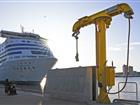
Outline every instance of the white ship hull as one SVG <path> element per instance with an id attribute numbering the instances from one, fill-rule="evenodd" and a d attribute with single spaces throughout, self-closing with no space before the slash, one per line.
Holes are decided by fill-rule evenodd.
<path id="1" fill-rule="evenodd" d="M 31 59 L 24 59 L 15 61 L 11 61 L 4 63 L 0 66 L 0 80 L 2 81 L 8 78 L 9 80 L 16 81 L 29 81 L 27 82 L 34 81 L 41 81 L 42 78 L 46 75 L 48 70 L 56 63 L 56 59 L 54 58 L 33 58 Z"/>

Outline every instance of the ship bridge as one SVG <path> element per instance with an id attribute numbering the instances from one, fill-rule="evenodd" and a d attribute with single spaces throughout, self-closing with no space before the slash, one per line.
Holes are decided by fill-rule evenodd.
<path id="1" fill-rule="evenodd" d="M 0 33 L 0 37 L 9 38 L 31 38 L 40 39 L 41 37 L 37 34 L 25 32 L 21 33 L 8 31 L 2 30 Z M 43 39 L 44 39 L 44 38 L 43 37 Z"/>

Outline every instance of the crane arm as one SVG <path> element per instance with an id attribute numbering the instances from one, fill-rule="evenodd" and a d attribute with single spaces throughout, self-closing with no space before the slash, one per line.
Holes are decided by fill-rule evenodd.
<path id="1" fill-rule="evenodd" d="M 97 19 L 99 19 L 104 18 L 105 24 L 106 22 L 107 28 L 109 26 L 113 16 L 120 15 L 118 14 L 124 13 L 124 16 L 127 18 L 132 18 L 131 14 L 132 15 L 134 14 L 133 11 L 129 5 L 125 3 L 120 3 L 122 4 L 118 4 L 109 8 L 94 14 L 90 15 L 91 16 L 86 16 L 79 19 L 78 20 L 73 26 L 73 27 L 72 31 L 74 32 L 73 37 L 75 33 L 79 32 L 79 30 L 83 27 L 91 24 L 95 24 Z"/>
<path id="2" fill-rule="evenodd" d="M 129 5 L 125 3 L 120 3 L 122 4 L 118 4 L 112 7 L 96 13 L 89 16 L 84 16 L 86 17 L 81 18 L 76 22 L 75 23 L 72 30 L 73 32 L 72 36 L 76 38 L 76 52 L 77 50 L 76 57 L 76 61 L 78 61 L 78 35 L 80 32 L 79 30 L 83 27 L 88 25 L 95 24 L 95 26 L 96 32 L 95 30 L 96 36 L 96 63 L 97 77 L 99 90 L 99 94 L 97 100 L 98 102 L 105 103 L 110 103 L 110 100 L 108 96 L 107 90 L 107 86 L 113 86 L 114 84 L 114 75 L 115 75 L 114 71 L 114 67 L 112 66 L 113 67 L 106 66 L 106 30 L 109 26 L 111 22 L 112 18 L 113 17 L 123 13 L 125 17 L 129 19 L 129 23 L 132 16 L 134 14 L 133 11 Z"/>

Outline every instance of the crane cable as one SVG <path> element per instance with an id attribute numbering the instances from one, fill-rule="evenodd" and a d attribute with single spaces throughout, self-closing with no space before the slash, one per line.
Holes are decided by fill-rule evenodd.
<path id="1" fill-rule="evenodd" d="M 118 90 L 120 91 L 110 93 L 109 91 L 112 90 L 110 89 L 106 92 L 109 94 L 117 94 L 123 91 L 123 90 L 126 86 L 128 78 L 128 74 L 129 60 L 129 55 L 130 41 L 130 27 L 131 29 L 130 24 L 130 19 L 132 18 L 128 18 L 128 36 L 127 49 L 127 63 L 126 68 L 127 66 L 126 71 L 127 71 L 126 74 L 125 83 L 123 87 L 121 88 L 123 89 Z M 76 41 L 76 56 L 75 57 L 76 61 L 79 61 L 78 46 L 78 34 L 81 32 L 78 31 L 74 33 L 73 32 L 72 36 L 75 37 Z M 105 88 L 105 90 L 106 90 L 106 89 Z"/>
<path id="2" fill-rule="evenodd" d="M 127 49 L 127 59 L 126 72 L 127 70 L 126 75 L 125 82 L 123 87 L 121 88 L 123 89 L 118 90 L 120 91 L 110 93 L 109 91 L 111 90 L 109 89 L 110 90 L 106 93 L 111 94 L 117 94 L 123 91 L 124 88 L 126 87 L 128 79 L 128 74 L 129 60 L 129 56 L 130 42 L 130 27 L 131 29 L 130 24 L 130 18 L 128 18 L 128 36 Z"/>
<path id="3" fill-rule="evenodd" d="M 76 54 L 75 58 L 77 62 L 79 61 L 79 57 L 78 48 L 78 34 L 81 32 L 79 30 L 75 32 L 71 35 L 74 37 L 75 37 L 76 41 Z"/>

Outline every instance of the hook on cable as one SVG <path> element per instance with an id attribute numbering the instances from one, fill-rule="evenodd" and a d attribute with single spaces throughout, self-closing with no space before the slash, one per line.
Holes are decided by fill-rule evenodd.
<path id="1" fill-rule="evenodd" d="M 80 32 L 81 31 L 77 31 L 73 33 L 72 36 L 75 37 L 76 41 L 76 54 L 75 58 L 77 62 L 79 61 L 79 57 L 78 48 L 78 35 Z"/>
<path id="2" fill-rule="evenodd" d="M 75 32 L 71 35 L 76 38 L 77 36 L 78 38 L 78 34 L 81 32 L 79 30 Z"/>

